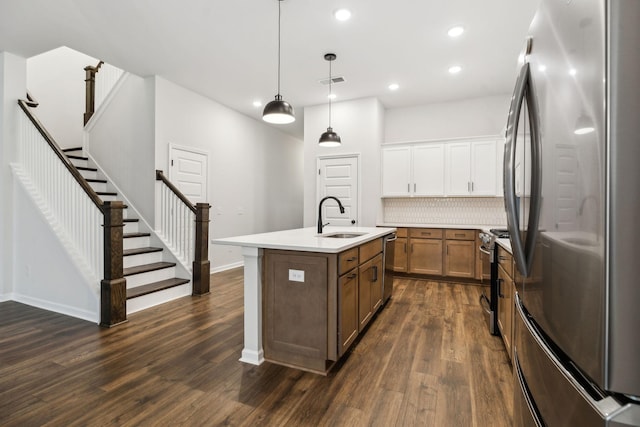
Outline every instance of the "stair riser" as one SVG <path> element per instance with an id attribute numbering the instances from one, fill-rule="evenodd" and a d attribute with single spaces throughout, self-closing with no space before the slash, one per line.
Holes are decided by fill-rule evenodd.
<path id="1" fill-rule="evenodd" d="M 99 192 L 105 192 L 107 191 L 107 187 L 106 183 L 96 182 L 89 182 L 89 184 L 93 189 L 94 191 Z"/>
<path id="2" fill-rule="evenodd" d="M 118 200 L 118 199 L 117 195 L 99 195 L 100 199 L 103 201 L 113 201 Z"/>
<path id="3" fill-rule="evenodd" d="M 127 300 L 126 306 L 128 315 L 144 309 L 148 308 L 183 297 L 188 296 L 192 294 L 192 284 L 191 282 L 171 288 L 149 294 Z"/>
<path id="4" fill-rule="evenodd" d="M 136 248 L 149 247 L 150 245 L 150 240 L 149 236 L 145 236 L 147 237 L 141 237 L 129 238 L 123 239 L 123 249 L 132 249 Z"/>
<path id="5" fill-rule="evenodd" d="M 69 159 L 74 166 L 79 167 L 89 167 L 88 160 L 75 159 L 71 158 L 73 159 Z M 75 154 L 70 154 L 73 155 Z"/>
<path id="6" fill-rule="evenodd" d="M 96 171 L 78 170 L 82 176 L 86 179 L 97 179 L 97 173 Z"/>
<path id="7" fill-rule="evenodd" d="M 136 255 L 123 256 L 123 268 L 127 268 L 141 265 L 154 263 L 162 261 L 162 252 L 158 251 L 160 252 L 155 252 Z"/>
<path id="8" fill-rule="evenodd" d="M 140 224 L 137 222 L 125 222 L 123 232 L 126 233 L 132 233 L 140 231 L 138 226 Z"/>
<path id="9" fill-rule="evenodd" d="M 165 269 L 156 270 L 144 273 L 137 274 L 129 276 L 125 276 L 127 284 L 126 285 L 128 289 L 158 281 L 169 279 L 175 277 L 175 267 L 163 268 Z"/>

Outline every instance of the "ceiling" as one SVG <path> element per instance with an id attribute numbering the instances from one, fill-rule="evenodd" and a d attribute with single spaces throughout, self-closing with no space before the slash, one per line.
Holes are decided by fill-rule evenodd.
<path id="1" fill-rule="evenodd" d="M 320 80 L 328 77 L 328 65 L 322 56 L 329 51 L 336 54 L 332 74 L 345 77 L 345 82 L 334 85 L 335 102 L 366 97 L 377 97 L 387 109 L 510 93 L 515 80 L 517 57 L 522 48 L 527 29 L 540 0 L 286 0 L 282 2 L 282 40 L 281 95 L 296 108 L 297 121 L 291 125 L 275 125 L 301 139 L 303 134 L 303 107 L 327 102 L 328 87 L 320 84 Z M 259 120 L 263 108 L 252 106 L 255 99 L 267 104 L 277 93 L 277 0 L 188 0 L 3 0 L 0 4 L 0 50 L 28 57 L 62 46 L 69 47 L 141 76 L 158 75 Z M 350 8 L 352 15 L 350 21 L 340 22 L 333 17 L 333 11 L 342 7 Z M 466 32 L 456 39 L 449 38 L 447 31 L 452 25 L 464 25 Z M 460 65 L 463 71 L 451 76 L 447 70 L 452 65 Z M 387 86 L 394 81 L 400 85 L 398 90 L 390 91 Z"/>

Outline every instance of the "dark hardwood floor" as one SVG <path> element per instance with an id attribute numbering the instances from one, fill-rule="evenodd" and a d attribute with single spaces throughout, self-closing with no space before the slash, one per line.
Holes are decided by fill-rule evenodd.
<path id="1" fill-rule="evenodd" d="M 316 426 L 511 426 L 512 371 L 500 338 L 489 335 L 478 302 L 480 286 L 396 278 L 394 296 L 347 358 L 325 377 L 267 363 L 257 367 L 238 362 L 243 342 L 242 269 L 212 275 L 210 296 L 184 298 L 129 316 L 129 323 L 107 330 L 94 324 L 12 302 L 0 303 L 0 426 L 99 426 L 106 425 L 211 426 L 215 425 Z"/>

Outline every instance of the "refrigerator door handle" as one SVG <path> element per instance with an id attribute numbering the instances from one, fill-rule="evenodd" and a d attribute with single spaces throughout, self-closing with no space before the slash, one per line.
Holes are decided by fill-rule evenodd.
<path id="1" fill-rule="evenodd" d="M 517 80 L 510 108 L 506 131 L 506 138 L 504 158 L 504 175 L 505 205 L 507 216 L 507 220 L 514 257 L 517 268 L 524 277 L 529 277 L 531 272 L 537 236 L 541 204 L 541 156 L 539 115 L 531 81 L 530 67 L 529 63 L 525 63 L 522 67 Z M 518 127 L 521 109 L 524 102 L 526 102 L 530 124 L 531 168 L 531 180 L 529 192 L 529 208 L 526 232 L 526 240 L 523 242 L 519 226 L 515 182 L 515 166 L 516 148 Z M 523 197 L 527 196 L 525 188 Z"/>

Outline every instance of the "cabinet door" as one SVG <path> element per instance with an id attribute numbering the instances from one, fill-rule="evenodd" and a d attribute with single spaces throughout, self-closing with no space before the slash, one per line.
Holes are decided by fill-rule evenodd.
<path id="1" fill-rule="evenodd" d="M 501 333 L 506 350 L 510 359 L 512 356 L 512 328 L 513 306 L 513 283 L 511 279 L 499 265 L 498 270 L 498 327 Z"/>
<path id="2" fill-rule="evenodd" d="M 408 259 L 407 254 L 407 249 L 408 239 L 405 237 L 402 238 L 398 237 L 395 243 L 394 254 L 394 261 L 393 270 L 396 272 L 408 272 L 407 263 Z"/>
<path id="3" fill-rule="evenodd" d="M 389 146 L 382 148 L 382 197 L 389 197 L 410 196 L 410 171 L 411 146 L 405 146 L 397 147 Z"/>
<path id="4" fill-rule="evenodd" d="M 498 168 L 496 162 L 496 143 L 493 139 L 489 141 L 477 141 L 471 143 L 471 157 L 472 161 L 471 168 L 471 194 L 475 196 L 492 196 L 496 195 L 497 179 Z"/>
<path id="5" fill-rule="evenodd" d="M 505 143 L 504 140 L 496 141 L 496 165 L 497 175 L 496 192 L 496 196 L 503 197 L 504 195 L 504 184 L 503 180 L 504 166 L 504 147 Z"/>
<path id="6" fill-rule="evenodd" d="M 445 257 L 445 276 L 454 277 L 471 278 L 475 278 L 475 262 L 476 258 L 475 241 L 461 240 L 446 240 Z"/>
<path id="7" fill-rule="evenodd" d="M 372 275 L 371 282 L 371 300 L 370 304 L 372 313 L 374 313 L 381 307 L 382 303 L 383 290 L 382 285 L 384 272 L 383 267 L 383 259 L 381 253 L 372 260 L 372 266 L 371 270 Z"/>
<path id="8" fill-rule="evenodd" d="M 471 185 L 471 179 L 470 175 L 471 165 L 471 151 L 469 142 L 457 142 L 447 144 L 446 194 L 450 196 L 466 196 L 470 195 Z"/>
<path id="9" fill-rule="evenodd" d="M 373 273 L 372 268 L 373 263 L 372 260 L 362 264 L 359 268 L 358 304 L 358 331 L 361 332 L 370 320 L 373 314 L 371 304 L 372 295 L 371 294 Z"/>
<path id="10" fill-rule="evenodd" d="M 338 355 L 341 356 L 355 340 L 358 334 L 358 268 L 351 272 L 340 277 L 339 280 L 339 308 Z"/>
<path id="11" fill-rule="evenodd" d="M 413 186 L 411 189 L 414 196 L 443 196 L 445 191 L 444 178 L 444 144 L 429 143 L 429 144 L 417 145 L 413 147 L 412 160 L 412 176 Z"/>
<path id="12" fill-rule="evenodd" d="M 411 238 L 409 244 L 410 248 L 409 261 L 409 273 L 436 275 L 442 275 L 442 252 L 442 240 L 438 239 L 423 239 Z"/>

